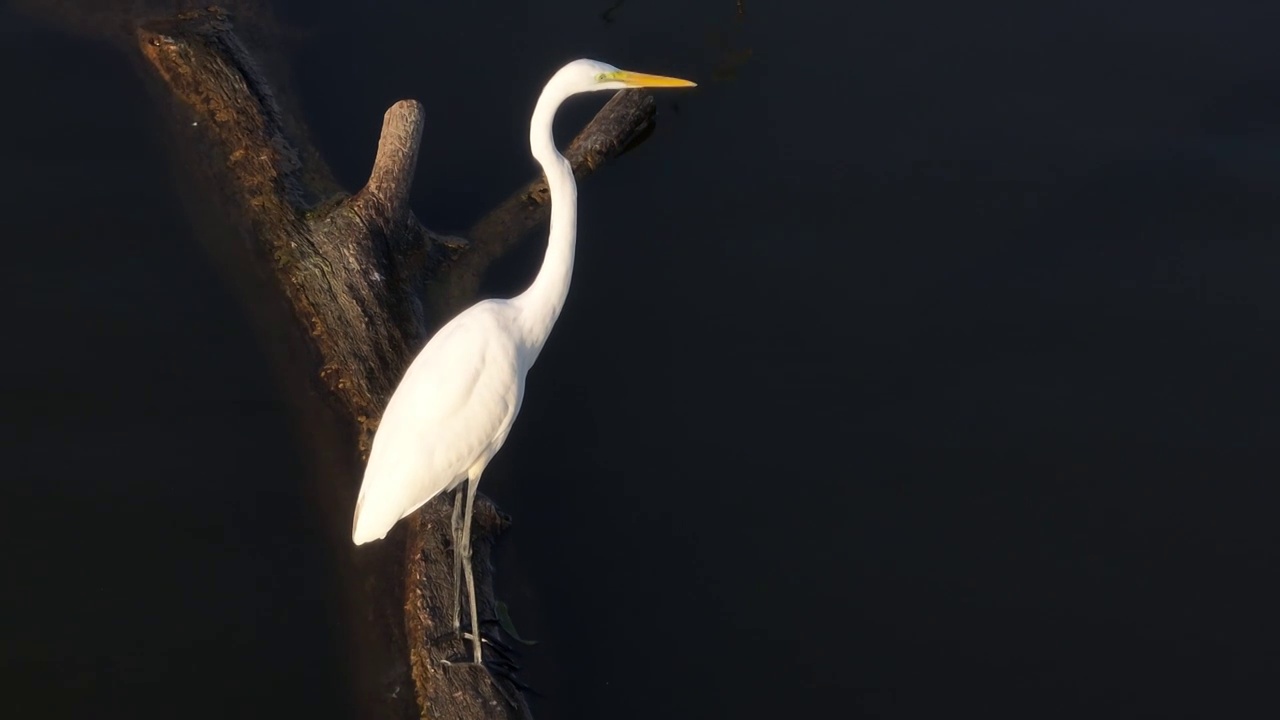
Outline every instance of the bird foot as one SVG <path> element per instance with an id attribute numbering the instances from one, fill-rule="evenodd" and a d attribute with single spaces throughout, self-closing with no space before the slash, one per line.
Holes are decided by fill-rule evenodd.
<path id="1" fill-rule="evenodd" d="M 511 649 L 500 642 L 483 636 L 481 640 L 483 657 L 481 663 L 489 663 L 489 662 L 516 670 L 521 669 L 514 657 Z M 477 664 L 474 658 L 473 636 L 469 633 L 463 633 L 459 639 L 466 643 L 467 649 L 442 662 L 453 665 L 470 664 Z"/>
<path id="2" fill-rule="evenodd" d="M 492 672 L 509 673 L 515 673 L 521 671 L 522 667 L 507 659 L 490 655 L 483 658 L 480 662 L 476 662 L 473 655 L 467 652 L 461 652 L 447 659 L 440 660 L 441 665 L 451 667 L 480 666 Z"/>
<path id="3" fill-rule="evenodd" d="M 514 652 L 512 648 L 496 638 L 482 634 L 481 639 L 482 645 L 490 650 L 505 662 L 514 665 L 515 663 L 513 659 Z M 464 641 L 469 642 L 473 640 L 472 634 L 465 632 L 461 636 Z"/>
<path id="4" fill-rule="evenodd" d="M 430 644 L 438 644 L 444 641 L 460 639 L 468 642 L 472 640 L 472 635 L 468 626 L 458 627 L 428 638 Z M 508 656 L 514 651 L 511 646 L 504 642 L 495 635 L 482 630 L 481 637 L 482 643 L 495 649 Z M 496 620 L 481 620 L 481 626 L 501 624 Z"/>

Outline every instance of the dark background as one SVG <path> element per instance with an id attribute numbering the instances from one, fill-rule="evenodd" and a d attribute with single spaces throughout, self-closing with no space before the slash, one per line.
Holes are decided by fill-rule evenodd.
<path id="1" fill-rule="evenodd" d="M 529 648 L 526 679 L 549 696 L 534 706 L 538 718 L 867 717 L 1229 717 L 1273 715 L 1279 663 L 1276 507 L 1280 278 L 1280 6 L 1270 3 L 1079 2 L 1055 11 L 1034 3 L 812 2 L 629 0 L 604 20 L 610 0 L 545 3 L 307 2 L 277 2 L 278 46 L 314 141 L 349 189 L 364 182 L 385 106 L 407 96 L 428 110 L 413 206 L 432 228 L 456 232 L 537 171 L 527 149 L 527 117 L 546 77 L 575 56 L 701 81 L 696 91 L 662 93 L 657 135 L 582 186 L 577 274 L 566 310 L 534 372 L 519 422 L 482 485 L 517 521 L 501 553 L 499 590 Z M 337 622 L 326 599 L 327 558 L 302 498 L 306 474 L 263 348 L 199 242 L 173 181 L 160 113 L 127 51 L 8 9 L 0 12 L 5 111 L 0 114 L 0 236 L 5 244 L 4 580 L 0 585 L 0 674 L 13 717 L 278 717 L 343 718 Z M 541 258 L 537 237 L 490 274 L 490 294 L 519 292 Z M 563 141 L 606 99 L 578 99 L 559 116 Z"/>

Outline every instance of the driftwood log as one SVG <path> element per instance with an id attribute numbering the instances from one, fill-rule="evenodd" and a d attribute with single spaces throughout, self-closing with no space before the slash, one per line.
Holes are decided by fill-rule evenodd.
<path id="1" fill-rule="evenodd" d="M 168 122 L 183 173 L 199 175 L 221 227 L 203 240 L 248 304 L 273 356 L 281 384 L 293 400 L 315 481 L 312 494 L 334 556 L 347 656 L 351 658 L 352 713 L 362 718 L 514 718 L 530 716 L 513 662 L 505 661 L 499 624 L 482 620 L 495 618 L 490 548 L 508 521 L 484 496 L 477 500 L 474 561 L 483 628 L 495 664 L 487 668 L 447 661 L 466 657 L 466 646 L 450 632 L 452 573 L 448 498 L 439 498 L 400 524 L 383 541 L 356 548 L 350 541 L 350 524 L 364 460 L 382 408 L 402 372 L 432 330 L 475 299 L 479 281 L 488 265 L 549 217 L 548 191 L 541 177 L 520 189 L 459 237 L 425 229 L 407 204 L 425 118 L 423 108 L 415 101 L 399 101 L 386 112 L 370 178 L 359 192 L 344 194 L 308 140 L 300 120 L 285 110 L 223 10 L 209 8 L 139 25 L 135 38 Z M 580 179 L 646 137 L 654 125 L 653 97 L 636 90 L 617 93 L 565 152 Z"/>

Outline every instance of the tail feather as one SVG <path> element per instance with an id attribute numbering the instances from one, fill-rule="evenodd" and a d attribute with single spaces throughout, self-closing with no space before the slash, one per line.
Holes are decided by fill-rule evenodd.
<path id="1" fill-rule="evenodd" d="M 355 540 L 357 529 L 359 525 L 361 510 L 365 495 L 363 487 L 358 496 L 353 518 L 352 533 L 353 541 L 359 544 L 359 540 Z"/>

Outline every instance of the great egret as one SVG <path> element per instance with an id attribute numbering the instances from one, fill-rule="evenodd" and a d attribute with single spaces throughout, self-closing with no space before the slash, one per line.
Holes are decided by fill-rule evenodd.
<path id="1" fill-rule="evenodd" d="M 471 560 L 471 519 L 477 485 L 486 466 L 502 446 L 522 405 L 526 375 L 541 351 L 563 307 L 570 284 L 575 253 L 577 193 L 571 164 L 556 150 L 552 125 L 558 107 L 569 97 L 582 92 L 642 87 L 692 87 L 695 83 L 680 79 L 626 71 L 604 63 L 583 59 L 568 63 L 549 80 L 536 104 L 530 126 L 531 152 L 546 174 L 551 200 L 550 234 L 544 260 L 536 278 L 524 293 L 509 299 L 492 299 L 479 302 L 456 316 L 435 334 L 409 367 L 389 401 L 375 435 L 355 510 L 352 538 L 357 545 L 380 539 L 398 522 L 442 492 L 456 489 L 452 517 L 454 560 L 454 630 L 460 629 L 460 576 L 464 571 L 470 603 L 471 639 L 475 663 L 481 662 L 482 654 Z"/>

